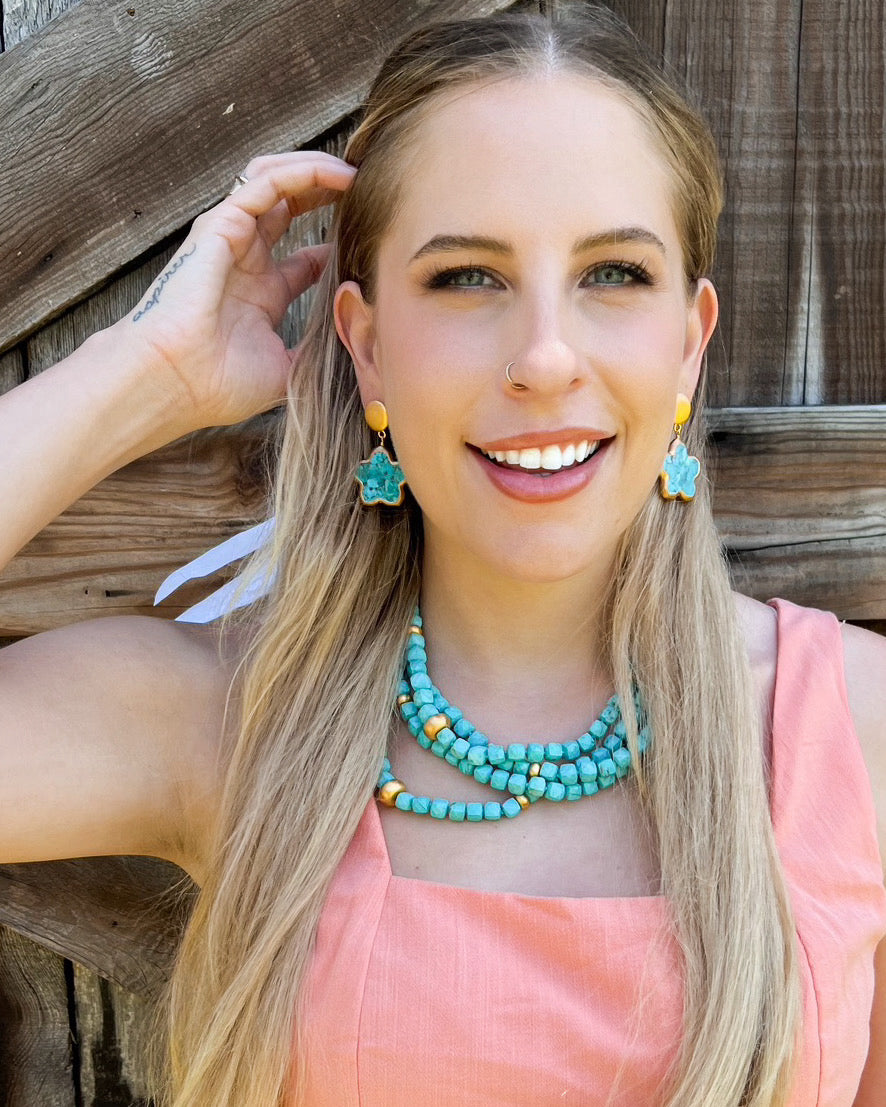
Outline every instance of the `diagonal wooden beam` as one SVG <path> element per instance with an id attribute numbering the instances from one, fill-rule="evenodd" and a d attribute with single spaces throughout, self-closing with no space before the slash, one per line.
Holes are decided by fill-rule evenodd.
<path id="1" fill-rule="evenodd" d="M 256 153 L 293 149 L 318 135 L 358 106 L 383 56 L 398 38 L 432 18 L 481 15 L 508 6 L 508 0 L 225 0 L 159 0 L 155 3 L 85 0 L 0 57 L 0 275 L 0 353 L 100 285 L 109 275 L 190 221 L 225 192 L 236 172 Z"/>

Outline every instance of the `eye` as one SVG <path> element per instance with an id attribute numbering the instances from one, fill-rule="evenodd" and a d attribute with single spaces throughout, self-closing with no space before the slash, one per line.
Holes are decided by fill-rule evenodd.
<path id="1" fill-rule="evenodd" d="M 496 287 L 500 285 L 487 270 L 479 267 L 459 267 L 439 270 L 431 274 L 426 280 L 426 287 L 433 289 L 451 288 L 460 289 L 467 289 Z"/>
<path id="2" fill-rule="evenodd" d="M 606 262 L 595 266 L 586 273 L 583 279 L 583 284 L 600 287 L 617 287 L 638 284 L 651 284 L 652 280 L 648 270 L 642 265 L 625 262 Z"/>

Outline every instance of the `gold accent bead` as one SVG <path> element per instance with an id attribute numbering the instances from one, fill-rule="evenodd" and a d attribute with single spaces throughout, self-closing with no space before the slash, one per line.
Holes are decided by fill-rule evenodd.
<path id="1" fill-rule="evenodd" d="M 534 763 L 530 765 L 528 773 L 529 777 L 537 777 L 540 773 L 541 766 L 540 763 Z"/>
<path id="2" fill-rule="evenodd" d="M 395 806 L 395 802 L 398 795 L 405 790 L 405 785 L 397 779 L 388 782 L 379 789 L 377 797 L 380 802 L 385 805 L 391 807 Z"/>
<path id="3" fill-rule="evenodd" d="M 380 401 L 374 400 L 369 402 L 364 410 L 365 419 L 370 428 L 376 432 L 384 432 L 388 426 L 388 415 L 385 405 Z"/>
<path id="4" fill-rule="evenodd" d="M 530 804 L 529 799 L 524 795 L 518 795 L 515 797 L 520 805 L 522 809 L 526 809 Z"/>
<path id="5" fill-rule="evenodd" d="M 398 707 L 402 707 L 407 703 L 411 702 L 412 697 L 407 694 L 402 694 L 397 696 L 396 703 Z"/>
<path id="6" fill-rule="evenodd" d="M 423 634 L 423 628 L 420 626 L 414 624 L 410 626 L 409 631 L 410 634 L 421 635 Z"/>
<path id="7" fill-rule="evenodd" d="M 425 723 L 423 728 L 425 735 L 433 741 L 436 737 L 440 730 L 450 726 L 450 720 L 445 714 L 437 714 L 429 718 Z"/>
<path id="8" fill-rule="evenodd" d="M 682 427 L 688 420 L 692 411 L 692 407 L 691 402 L 686 395 L 679 393 L 677 397 L 674 423 L 678 427 Z"/>

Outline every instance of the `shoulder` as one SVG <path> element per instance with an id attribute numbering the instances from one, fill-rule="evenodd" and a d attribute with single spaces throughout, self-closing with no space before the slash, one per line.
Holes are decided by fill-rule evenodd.
<path id="1" fill-rule="evenodd" d="M 848 624 L 843 624 L 844 667 L 849 705 L 869 775 L 878 819 L 880 852 L 886 866 L 886 637 Z"/>
<path id="2" fill-rule="evenodd" d="M 770 606 L 738 593 L 733 593 L 738 626 L 745 642 L 752 680 L 757 699 L 767 763 L 770 759 L 771 728 L 778 649 L 777 618 L 775 610 Z"/>

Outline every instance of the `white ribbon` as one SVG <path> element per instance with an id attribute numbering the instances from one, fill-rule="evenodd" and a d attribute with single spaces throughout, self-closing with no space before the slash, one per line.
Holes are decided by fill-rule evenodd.
<path id="1" fill-rule="evenodd" d="M 220 543 L 171 573 L 159 586 L 154 599 L 155 606 L 190 581 L 208 576 L 255 552 L 270 541 L 276 521 L 272 518 Z M 270 572 L 264 576 L 258 576 L 245 587 L 240 576 L 235 577 L 178 616 L 176 621 L 205 624 L 233 611 L 252 603 L 268 593 L 274 582 L 274 573 Z"/>

